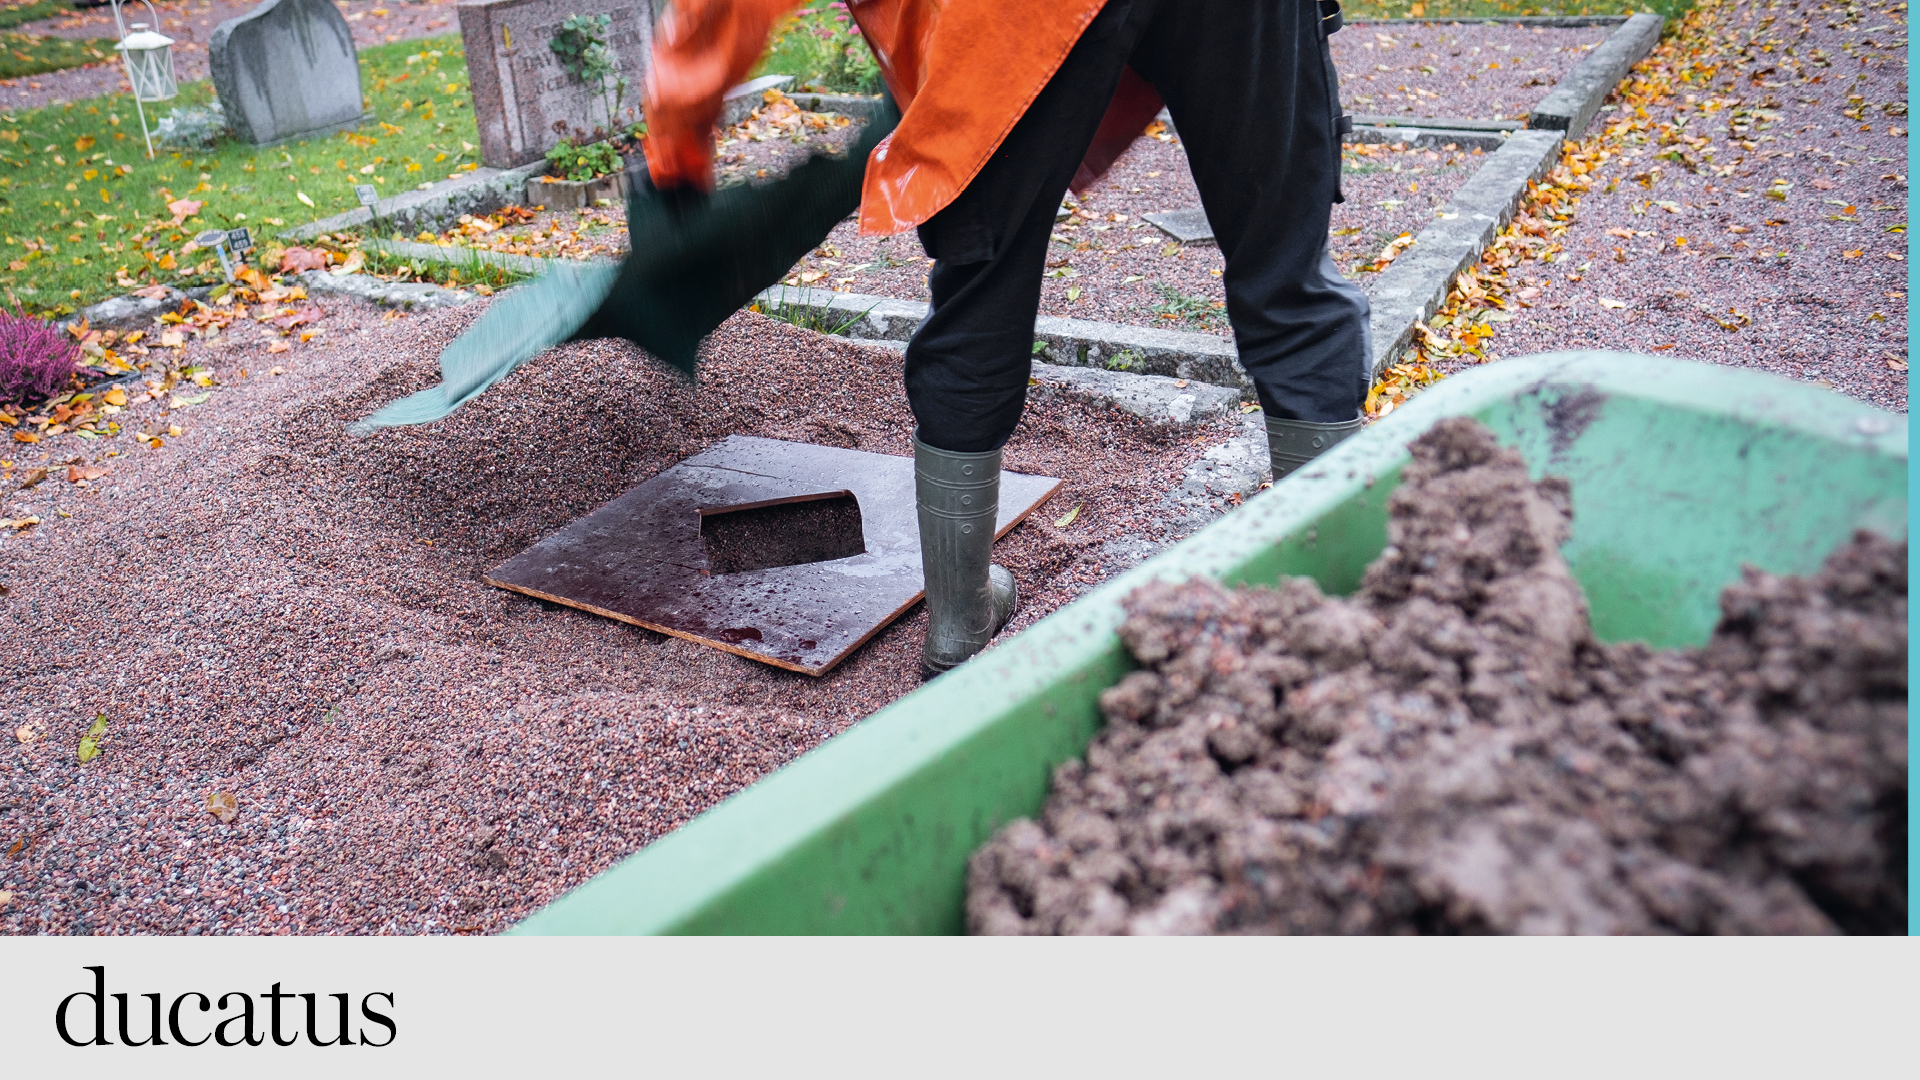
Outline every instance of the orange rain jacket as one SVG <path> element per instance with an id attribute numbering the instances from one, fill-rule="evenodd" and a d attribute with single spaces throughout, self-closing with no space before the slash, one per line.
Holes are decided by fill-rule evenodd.
<path id="1" fill-rule="evenodd" d="M 871 47 L 903 117 L 894 132 L 871 152 L 865 173 L 860 219 L 864 234 L 890 234 L 924 223 L 965 189 L 1047 83 L 1106 0 L 848 0 L 851 14 Z M 713 132 L 726 90 L 742 81 L 765 50 L 772 27 L 804 0 L 673 0 L 655 32 L 645 105 L 648 128 L 645 151 L 655 185 L 713 188 Z M 1072 186 L 1081 190 L 1105 171 L 1162 106 L 1157 93 L 1129 69 Z"/>

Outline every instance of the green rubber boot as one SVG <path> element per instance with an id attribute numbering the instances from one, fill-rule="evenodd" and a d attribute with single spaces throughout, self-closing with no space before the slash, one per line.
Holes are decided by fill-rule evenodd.
<path id="1" fill-rule="evenodd" d="M 1363 421 L 1358 417 L 1350 421 L 1333 424 L 1284 419 L 1268 415 L 1266 422 L 1273 481 L 1278 482 L 1361 428 Z"/>
<path id="2" fill-rule="evenodd" d="M 914 438 L 917 502 L 929 622 L 923 653 L 923 676 L 930 679 L 973 657 L 1006 624 L 1017 604 L 1017 587 L 1011 572 L 989 562 L 997 519 L 1001 452 L 953 453 L 929 446 Z"/>

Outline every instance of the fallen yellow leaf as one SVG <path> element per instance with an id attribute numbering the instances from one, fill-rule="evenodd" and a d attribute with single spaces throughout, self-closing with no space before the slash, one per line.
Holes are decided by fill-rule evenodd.
<path id="1" fill-rule="evenodd" d="M 1625 302 L 1614 299 L 1603 298 L 1598 301 L 1603 307 L 1611 309 L 1621 309 L 1627 306 Z"/>
<path id="2" fill-rule="evenodd" d="M 78 741 L 77 756 L 80 763 L 87 763 L 100 754 L 99 739 L 106 731 L 108 724 L 105 714 L 99 714 L 87 733 Z"/>
<path id="3" fill-rule="evenodd" d="M 238 811 L 237 798 L 232 793 L 224 791 L 211 791 L 206 798 L 206 804 L 208 811 L 223 823 L 230 823 L 237 817 Z"/>
<path id="4" fill-rule="evenodd" d="M 1077 518 L 1084 506 L 1084 502 L 1077 505 L 1070 511 L 1059 519 L 1054 522 L 1054 528 L 1064 529 L 1070 526 Z"/>
<path id="5" fill-rule="evenodd" d="M 103 400 L 106 404 L 118 407 L 124 407 L 127 402 L 127 396 L 123 388 L 115 387 L 103 394 Z"/>

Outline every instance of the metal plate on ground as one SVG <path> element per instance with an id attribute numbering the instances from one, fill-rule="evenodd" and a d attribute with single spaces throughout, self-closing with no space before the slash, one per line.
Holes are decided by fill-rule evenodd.
<path id="1" fill-rule="evenodd" d="M 1193 243 L 1215 240 L 1214 234 L 1203 207 L 1193 207 L 1162 212 L 1147 213 L 1142 215 L 1143 219 L 1182 243 Z"/>
<path id="2" fill-rule="evenodd" d="M 822 675 L 920 599 L 924 590 L 912 458 L 734 435 L 654 477 L 504 563 L 482 578 L 490 585 L 565 604 L 809 675 Z M 737 537 L 765 537 L 769 526 L 806 520 L 804 504 L 817 503 L 825 513 L 843 513 L 846 493 L 858 504 L 861 555 L 726 573 L 712 573 L 713 520 L 771 508 L 786 518 L 766 518 Z M 995 537 L 1002 536 L 1061 487 L 1060 479 L 1003 472 Z M 795 550 L 817 552 L 821 546 L 800 542 Z"/>

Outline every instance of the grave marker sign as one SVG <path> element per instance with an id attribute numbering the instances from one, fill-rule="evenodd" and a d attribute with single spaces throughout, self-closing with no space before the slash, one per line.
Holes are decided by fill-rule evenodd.
<path id="1" fill-rule="evenodd" d="M 566 134 L 608 126 L 600 90 L 565 70 L 549 43 L 570 15 L 611 16 L 606 45 L 618 63 L 614 76 L 630 80 L 619 121 L 622 126 L 640 119 L 640 100 L 655 17 L 654 0 L 460 0 L 458 11 L 484 165 L 508 169 L 537 161 Z"/>

